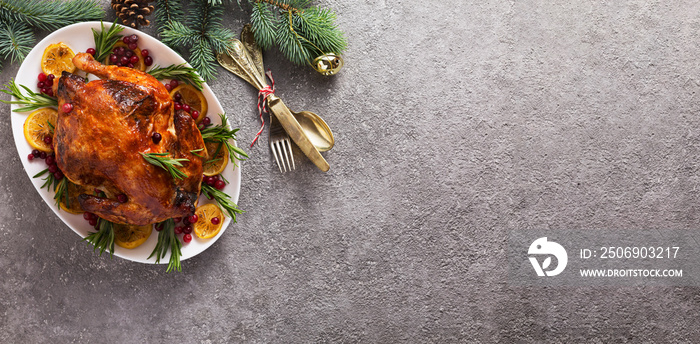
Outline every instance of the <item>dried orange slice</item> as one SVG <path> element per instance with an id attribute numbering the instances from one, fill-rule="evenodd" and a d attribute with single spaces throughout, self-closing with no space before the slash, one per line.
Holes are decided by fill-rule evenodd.
<path id="1" fill-rule="evenodd" d="M 68 196 L 68 204 L 66 204 L 66 200 L 63 198 L 59 201 L 59 205 L 61 209 L 66 211 L 72 214 L 81 214 L 85 211 L 81 207 L 77 197 L 81 194 L 91 194 L 88 188 L 83 186 L 77 185 L 69 181 L 66 177 L 60 183 L 68 183 L 66 186 L 66 192 Z"/>
<path id="2" fill-rule="evenodd" d="M 114 234 L 114 243 L 120 246 L 128 249 L 132 249 L 137 247 L 144 243 L 149 237 L 152 231 L 152 225 L 147 225 L 141 226 L 122 224 L 114 224 L 113 228 Z"/>
<path id="3" fill-rule="evenodd" d="M 201 92 L 191 85 L 183 83 L 173 89 L 170 93 L 171 97 L 175 100 L 175 95 L 179 93 L 181 97 L 180 103 L 189 105 L 191 109 L 199 112 L 199 116 L 195 120 L 197 124 L 206 116 L 208 108 L 208 103 L 202 92 Z"/>
<path id="4" fill-rule="evenodd" d="M 228 149 L 226 145 L 220 142 L 205 142 L 206 149 L 209 156 L 203 165 L 203 174 L 206 176 L 212 176 L 217 175 L 223 172 L 228 163 L 229 159 L 229 154 Z"/>
<path id="5" fill-rule="evenodd" d="M 44 141 L 47 136 L 52 137 L 53 133 L 53 128 L 56 124 L 58 114 L 57 111 L 51 108 L 42 108 L 31 113 L 24 122 L 24 136 L 25 138 L 32 148 L 46 152 L 52 152 L 53 148 L 51 144 L 48 144 Z"/>
<path id="6" fill-rule="evenodd" d="M 209 204 L 205 204 L 196 208 L 195 213 L 198 217 L 197 222 L 193 224 L 193 232 L 200 238 L 207 239 L 216 236 L 220 231 L 223 225 L 224 215 L 217 205 L 210 203 Z M 218 220 L 211 220 L 218 217 Z"/>
<path id="7" fill-rule="evenodd" d="M 144 58 L 141 54 L 141 49 L 137 47 L 133 50 L 129 49 L 128 45 L 122 41 L 117 41 L 111 49 L 122 47 L 126 50 L 130 50 L 133 52 L 133 56 L 137 56 L 139 60 L 135 63 L 133 68 L 141 71 L 145 71 L 146 67 L 145 65 Z M 112 63 L 109 56 L 102 62 L 106 65 L 115 65 L 115 63 Z"/>
<path id="8" fill-rule="evenodd" d="M 57 78 L 61 76 L 62 72 L 65 71 L 72 73 L 76 70 L 76 66 L 73 64 L 72 60 L 75 55 L 73 51 L 67 45 L 62 42 L 59 42 L 48 46 L 44 51 L 42 56 L 41 65 L 42 71 L 46 74 L 54 74 Z"/>

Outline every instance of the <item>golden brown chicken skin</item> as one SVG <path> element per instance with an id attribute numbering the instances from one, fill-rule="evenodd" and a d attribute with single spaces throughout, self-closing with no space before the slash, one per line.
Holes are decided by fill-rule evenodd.
<path id="1" fill-rule="evenodd" d="M 186 216 L 193 213 L 200 192 L 203 159 L 191 152 L 204 147 L 204 143 L 193 119 L 187 113 L 174 111 L 173 103 L 167 89 L 157 80 L 148 74 L 131 68 L 101 65 L 88 54 L 82 53 L 75 56 L 73 63 L 79 68 L 102 79 L 88 82 L 79 76 L 64 72 L 56 84 L 59 114 L 53 141 L 57 164 L 66 177 L 76 184 L 104 189 L 113 195 L 127 195 L 119 198 L 104 198 L 85 194 L 78 196 L 82 208 L 112 222 L 142 225 L 159 222 L 174 217 Z M 165 153 L 174 158 L 188 158 L 179 169 L 188 176 L 180 180 L 172 177 L 168 171 L 147 162 L 140 153 Z M 70 103 L 73 108 L 66 112 L 65 103 Z M 161 140 L 152 139 L 157 132 Z"/>

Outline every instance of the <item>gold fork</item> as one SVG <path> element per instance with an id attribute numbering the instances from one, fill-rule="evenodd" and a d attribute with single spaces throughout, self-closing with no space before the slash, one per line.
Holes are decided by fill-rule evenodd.
<path id="1" fill-rule="evenodd" d="M 275 116 L 271 114 L 270 118 L 269 137 L 270 146 L 278 166 L 283 173 L 295 169 L 294 158 L 292 152 L 292 145 L 289 137 Z"/>

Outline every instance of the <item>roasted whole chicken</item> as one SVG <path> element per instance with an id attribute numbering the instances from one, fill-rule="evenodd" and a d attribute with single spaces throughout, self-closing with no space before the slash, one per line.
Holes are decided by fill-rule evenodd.
<path id="1" fill-rule="evenodd" d="M 203 139 L 193 119 L 186 112 L 174 111 L 174 104 L 166 88 L 158 80 L 146 73 L 130 68 L 104 65 L 96 61 L 89 54 L 81 53 L 74 57 L 73 62 L 79 69 L 101 78 L 87 83 L 83 77 L 65 72 L 54 85 L 59 111 L 53 142 L 58 167 L 70 181 L 76 184 L 101 190 L 112 197 L 99 197 L 93 194 L 83 194 L 78 197 L 82 209 L 112 222 L 140 225 L 160 222 L 170 218 L 191 215 L 194 211 L 201 187 L 203 158 L 197 155 L 206 156 Z M 167 153 L 174 159 L 187 158 L 178 169 L 187 175 L 181 179 L 174 178 L 167 170 L 147 162 L 140 153 Z M 67 102 L 73 106 L 64 106 Z"/>

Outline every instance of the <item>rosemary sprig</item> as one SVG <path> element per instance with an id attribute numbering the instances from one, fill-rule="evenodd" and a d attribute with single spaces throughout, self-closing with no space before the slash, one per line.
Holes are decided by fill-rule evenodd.
<path id="1" fill-rule="evenodd" d="M 151 164 L 162 168 L 169 172 L 173 178 L 178 179 L 182 179 L 188 176 L 176 167 L 184 167 L 181 163 L 183 161 L 189 161 L 189 159 L 183 158 L 174 159 L 169 156 L 169 153 L 140 153 L 145 160 Z"/>
<path id="2" fill-rule="evenodd" d="M 60 205 L 61 200 L 63 200 L 67 208 L 70 208 L 70 201 L 68 196 L 69 196 L 67 191 L 68 183 L 72 183 L 65 177 L 59 182 L 58 186 L 55 191 L 56 191 L 54 198 L 55 202 L 55 204 L 58 208 L 60 210 Z"/>
<path id="3" fill-rule="evenodd" d="M 38 94 L 32 91 L 27 87 L 23 85 L 19 85 L 15 83 L 14 79 L 10 79 L 9 83 L 4 85 L 6 89 L 0 90 L 4 93 L 14 96 L 18 100 L 14 101 L 10 101 L 0 100 L 2 102 L 6 104 L 19 104 L 24 106 L 12 111 L 14 112 L 25 112 L 34 110 L 45 107 L 57 107 L 57 99 L 43 94 Z M 26 91 L 27 95 L 24 95 L 20 87 Z"/>
<path id="4" fill-rule="evenodd" d="M 156 264 L 160 263 L 160 259 L 164 258 L 169 250 L 171 253 L 168 266 L 166 272 L 173 270 L 181 271 L 180 256 L 181 258 L 181 248 L 182 244 L 174 232 L 175 223 L 173 219 L 168 219 L 156 225 L 157 226 L 162 226 L 163 229 L 159 232 L 157 245 L 147 259 L 149 259 L 155 255 L 156 259 Z"/>
<path id="5" fill-rule="evenodd" d="M 221 119 L 221 124 L 207 126 L 200 130 L 202 137 L 205 142 L 217 142 L 224 143 L 228 149 L 230 159 L 237 167 L 236 160 L 246 160 L 240 157 L 240 156 L 248 158 L 248 155 L 241 149 L 230 143 L 229 140 L 231 139 L 235 140 L 235 135 L 239 129 L 230 129 L 226 121 L 226 118 L 224 114 L 218 114 Z"/>
<path id="6" fill-rule="evenodd" d="M 183 63 L 178 65 L 172 65 L 165 67 L 161 67 L 157 65 L 147 72 L 158 80 L 167 79 L 176 79 L 187 83 L 193 86 L 198 90 L 201 91 L 203 87 L 203 81 L 195 69 L 187 66 Z"/>
<path id="7" fill-rule="evenodd" d="M 100 257 L 108 248 L 111 259 L 113 257 L 114 247 L 114 235 L 113 224 L 109 221 L 99 218 L 98 217 L 97 232 L 90 232 L 88 236 L 83 239 L 83 241 L 86 241 L 94 246 L 93 252 L 99 249 L 99 253 Z"/>
<path id="8" fill-rule="evenodd" d="M 230 215 L 234 223 L 236 223 L 236 214 L 241 214 L 245 211 L 240 210 L 236 204 L 230 200 L 230 196 L 222 191 L 215 188 L 205 183 L 202 183 L 202 190 L 208 198 L 213 199 Z"/>
<path id="9" fill-rule="evenodd" d="M 39 188 L 42 189 L 46 187 L 48 191 L 51 191 L 51 187 L 53 184 L 53 191 L 56 192 L 59 182 L 54 176 L 54 174 L 49 172 L 48 168 L 47 168 L 34 175 L 33 178 L 37 178 L 42 176 L 47 173 L 47 176 L 42 179 L 46 182 Z"/>
<path id="10" fill-rule="evenodd" d="M 203 151 L 205 149 L 203 148 L 199 148 L 201 149 L 191 150 L 190 153 L 192 154 L 203 159 L 207 157 L 205 157 L 203 156 L 198 154 L 198 153 Z"/>
<path id="11" fill-rule="evenodd" d="M 120 40 L 122 36 L 118 34 L 125 29 L 124 27 L 118 24 L 116 19 L 112 24 L 109 30 L 105 30 L 104 24 L 105 23 L 101 22 L 101 31 L 97 31 L 94 29 L 92 29 L 95 45 L 95 60 L 102 62 L 107 58 L 112 51 L 114 44 Z"/>

